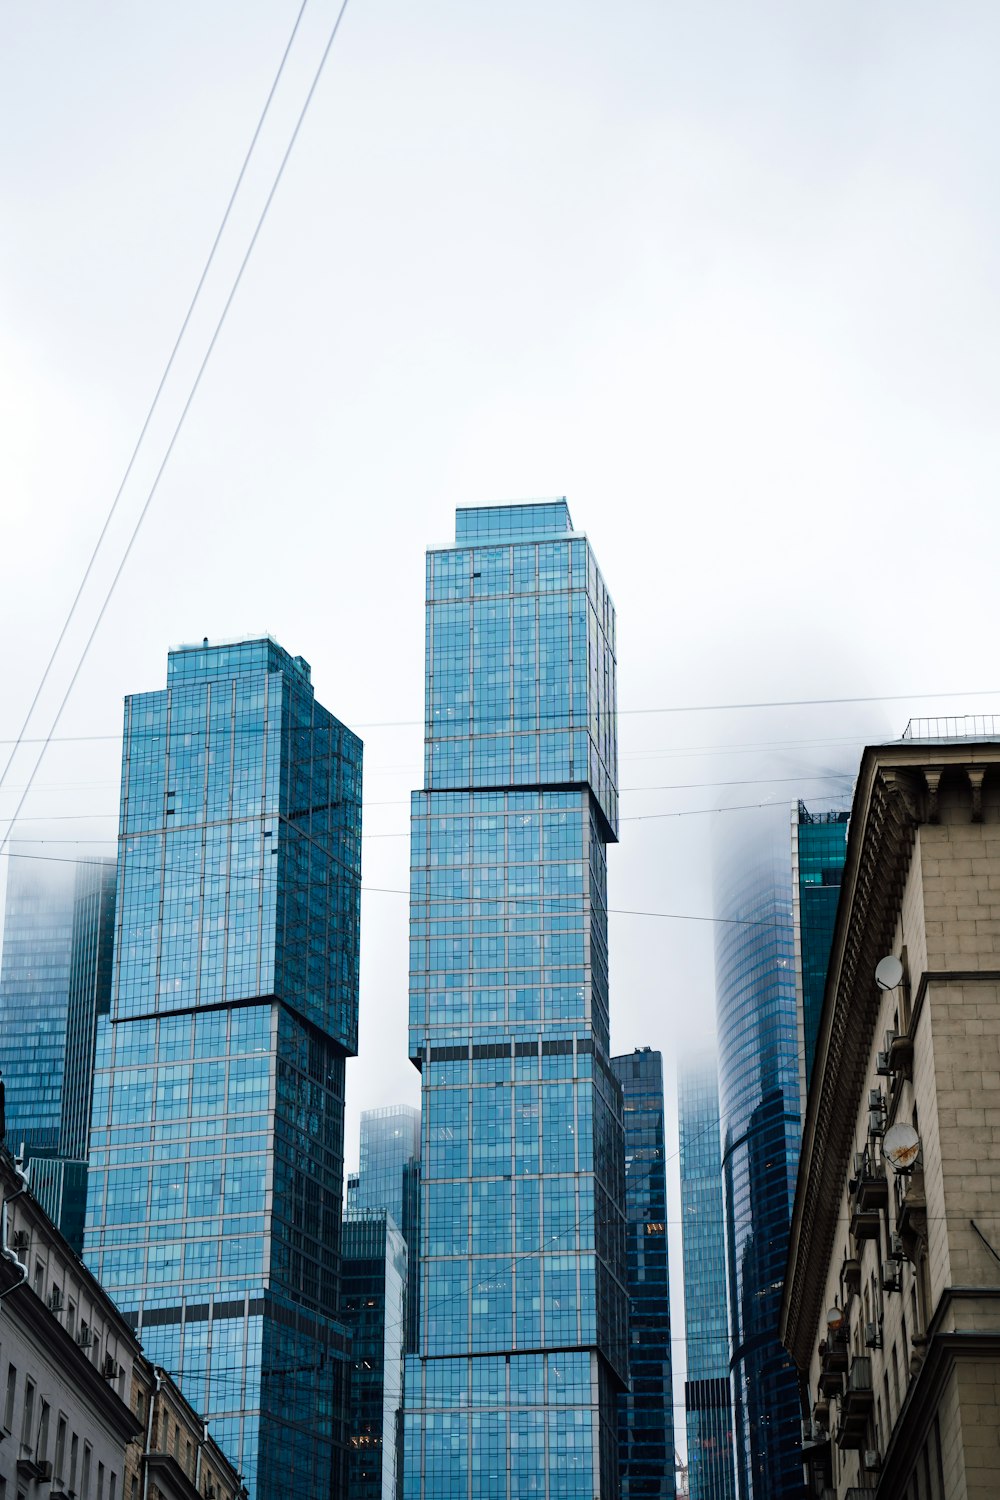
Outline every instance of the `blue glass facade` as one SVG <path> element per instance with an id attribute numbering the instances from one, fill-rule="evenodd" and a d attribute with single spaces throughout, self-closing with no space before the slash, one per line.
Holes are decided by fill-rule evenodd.
<path id="1" fill-rule="evenodd" d="M 61 1107 L 59 1150 L 61 1157 L 82 1163 L 87 1160 L 97 1022 L 110 1008 L 113 965 L 116 859 L 89 860 L 78 867 L 74 893 L 73 927 L 67 1010 L 67 1029 Z"/>
<path id="2" fill-rule="evenodd" d="M 687 1370 L 685 1390 L 690 1500 L 735 1500 L 732 1404 L 729 1374 L 729 1339 L 726 1300 L 725 1248 L 717 1067 L 714 1052 L 686 1058 L 679 1069 L 678 1103 Z"/>
<path id="3" fill-rule="evenodd" d="M 17 856 L 16 850 L 9 862 L 0 979 L 0 1063 L 6 1090 L 6 1140 L 16 1154 L 24 1142 L 28 1155 L 57 1153 L 59 1146 L 69 987 L 72 949 L 76 866 L 71 862 Z"/>
<path id="4" fill-rule="evenodd" d="M 86 1245 L 88 1263 L 120 1305 L 134 1316 L 148 1355 L 178 1377 L 187 1398 L 211 1420 L 213 1435 L 246 1478 L 252 1500 L 288 1493 L 325 1498 L 345 1478 L 344 1385 L 349 1345 L 338 1318 L 345 1057 L 356 1049 L 361 775 L 361 742 L 314 700 L 308 666 L 267 638 L 230 645 L 182 648 L 169 655 L 167 689 L 126 699 L 113 982 L 109 1015 L 98 1021 Z"/>
<path id="5" fill-rule="evenodd" d="M 796 1374 L 777 1332 L 801 1131 L 791 863 L 786 810 L 776 808 L 774 814 L 757 812 L 742 838 L 735 833 L 718 870 L 716 911 L 723 920 L 716 928 L 716 967 L 720 1106 L 737 1478 L 741 1500 L 780 1500 L 801 1495 L 800 1411 Z"/>
<path id="6" fill-rule="evenodd" d="M 622 1088 L 624 1108 L 630 1389 L 619 1398 L 619 1457 L 622 1500 L 674 1500 L 676 1492 L 668 1257 L 663 1071 L 661 1054 L 646 1048 L 612 1060 L 613 1070 Z"/>
<path id="7" fill-rule="evenodd" d="M 352 1361 L 348 1431 L 349 1462 L 347 1494 L 350 1500 L 398 1500 L 401 1451 L 402 1388 L 407 1270 L 407 1247 L 391 1216 L 383 1210 L 366 1209 L 344 1222 L 342 1315 L 351 1331 Z"/>
<path id="8" fill-rule="evenodd" d="M 800 801 L 792 819 L 792 858 L 800 1037 L 804 1071 L 803 1077 L 804 1099 L 810 1086 L 830 953 L 846 854 L 849 813 L 845 810 L 812 812 Z"/>
<path id="9" fill-rule="evenodd" d="M 611 1497 L 617 1494 L 617 1396 L 627 1374 L 622 1109 L 608 1054 L 606 846 L 617 830 L 614 611 L 586 539 L 574 533 L 565 502 L 458 511 L 455 547 L 427 554 L 426 789 L 413 795 L 411 833 L 410 1055 L 422 1072 L 421 1301 L 419 1355 L 406 1361 L 405 1494 L 411 1500 Z"/>
<path id="10" fill-rule="evenodd" d="M 348 1192 L 348 1211 L 353 1217 L 363 1211 L 385 1209 L 402 1233 L 408 1252 L 406 1310 L 407 1322 L 406 1353 L 416 1352 L 419 1304 L 419 1263 L 417 1257 L 419 1237 L 420 1139 L 420 1110 L 413 1106 L 395 1105 L 362 1112 L 360 1126 L 360 1170 Z"/>

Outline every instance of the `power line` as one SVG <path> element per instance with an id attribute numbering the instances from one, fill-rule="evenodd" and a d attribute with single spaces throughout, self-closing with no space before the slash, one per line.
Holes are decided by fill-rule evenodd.
<path id="1" fill-rule="evenodd" d="M 26 714 L 19 735 L 15 740 L 0 777 L 0 788 L 4 785 L 9 770 L 42 694 L 120 502 L 125 489 L 210 270 L 279 83 L 308 1 L 303 0 L 239 171 L 207 258 L 170 353 L 120 483 L 84 571 L 83 575 Z"/>
<path id="2" fill-rule="evenodd" d="M 51 735 L 57 727 L 153 500 L 232 304 L 292 152 L 342 21 L 349 0 L 342 2 L 305 99 L 246 250 L 164 455 L 92 628 L 28 779 L 28 783 L 0 844 L 0 855 L 3 852 L 48 746 Z"/>

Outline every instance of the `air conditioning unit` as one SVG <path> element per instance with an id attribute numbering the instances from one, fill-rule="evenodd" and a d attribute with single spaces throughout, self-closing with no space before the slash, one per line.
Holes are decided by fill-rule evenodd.
<path id="1" fill-rule="evenodd" d="M 876 1075 L 883 1077 L 891 1077 L 893 1073 L 890 1061 L 890 1055 L 888 1051 L 879 1051 L 876 1055 Z"/>
<path id="2" fill-rule="evenodd" d="M 865 1167 L 865 1152 L 855 1152 L 853 1160 L 853 1177 L 858 1178 L 863 1175 Z"/>
<path id="3" fill-rule="evenodd" d="M 876 1469 L 880 1467 L 880 1456 L 877 1450 L 864 1450 L 864 1467 L 867 1469 Z"/>
<path id="4" fill-rule="evenodd" d="M 61 1292 L 57 1289 L 53 1288 L 48 1297 L 47 1304 L 50 1311 L 57 1313 L 63 1311 L 63 1301 Z"/>
<path id="5" fill-rule="evenodd" d="M 881 1088 L 869 1089 L 868 1100 L 868 1104 L 869 1110 L 878 1110 L 880 1111 L 884 1109 L 884 1097 Z"/>
<path id="6" fill-rule="evenodd" d="M 101 1371 L 104 1378 L 111 1380 L 116 1379 L 119 1372 L 116 1360 L 110 1354 L 106 1354 L 102 1364 Z"/>
<path id="7" fill-rule="evenodd" d="M 891 1231 L 889 1238 L 890 1242 L 889 1255 L 891 1260 L 900 1261 L 905 1258 L 903 1247 L 902 1239 L 899 1233 L 895 1231 Z"/>
<path id="8" fill-rule="evenodd" d="M 50 1483 L 52 1478 L 52 1461 L 45 1459 L 36 1460 L 37 1476 L 38 1483 Z"/>
<path id="9" fill-rule="evenodd" d="M 89 1348 L 93 1341 L 93 1336 L 89 1327 L 83 1324 L 77 1333 L 76 1338 L 76 1344 L 82 1348 Z"/>
<path id="10" fill-rule="evenodd" d="M 902 1272 L 900 1261 L 892 1259 L 882 1264 L 881 1282 L 882 1290 L 888 1292 L 901 1292 Z"/>
<path id="11" fill-rule="evenodd" d="M 29 1248 L 30 1244 L 30 1232 L 24 1229 L 18 1229 L 13 1232 L 11 1239 L 11 1245 L 14 1250 L 25 1250 Z"/>
<path id="12" fill-rule="evenodd" d="M 868 1349 L 881 1348 L 882 1344 L 880 1327 L 877 1321 L 868 1321 L 865 1325 L 865 1344 Z"/>

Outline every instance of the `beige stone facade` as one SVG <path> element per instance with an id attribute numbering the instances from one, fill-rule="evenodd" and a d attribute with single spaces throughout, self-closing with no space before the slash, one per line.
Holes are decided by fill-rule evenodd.
<path id="1" fill-rule="evenodd" d="M 169 1375 L 146 1359 L 132 1327 L 41 1208 L 9 1154 L 0 1145 L 0 1500 L 247 1500 L 243 1482 Z"/>
<path id="2" fill-rule="evenodd" d="M 915 739 L 865 750 L 853 807 L 845 871 L 807 1112 L 780 1332 L 802 1373 L 807 1463 L 815 1493 L 846 1497 L 873 1490 L 881 1500 L 996 1500 L 1000 1495 L 1000 742 Z M 911 1170 L 895 1171 L 882 1154 L 885 1131 L 897 1123 L 911 1125 L 919 1138 L 919 1154 Z M 877 962 L 889 953 L 901 958 L 904 978 L 894 990 L 882 991 L 873 977 Z"/>

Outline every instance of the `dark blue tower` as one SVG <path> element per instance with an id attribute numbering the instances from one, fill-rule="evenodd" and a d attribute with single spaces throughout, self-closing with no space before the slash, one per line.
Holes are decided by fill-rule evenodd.
<path id="1" fill-rule="evenodd" d="M 629 1390 L 619 1398 L 619 1463 L 622 1500 L 674 1500 L 676 1492 L 667 1230 L 664 1099 L 661 1053 L 646 1048 L 612 1059 L 613 1070 L 622 1087 L 625 1130 L 627 1277 L 629 1304 Z"/>

